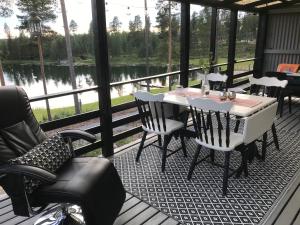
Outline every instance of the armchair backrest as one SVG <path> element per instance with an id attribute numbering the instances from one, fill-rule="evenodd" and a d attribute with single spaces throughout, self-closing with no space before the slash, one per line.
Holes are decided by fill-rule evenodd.
<path id="1" fill-rule="evenodd" d="M 286 80 L 288 79 L 286 73 L 282 72 L 267 71 L 266 73 L 265 71 L 265 76 L 268 77 L 274 77 L 280 80 Z"/>
<path id="2" fill-rule="evenodd" d="M 152 94 L 148 92 L 143 91 L 139 91 L 133 94 L 135 98 L 140 116 L 144 128 L 155 131 L 164 132 L 166 132 L 166 117 L 165 113 L 163 100 L 164 98 L 164 94 Z"/>
<path id="3" fill-rule="evenodd" d="M 288 72 L 286 71 L 295 73 L 298 72 L 300 69 L 300 64 L 279 64 L 277 70 L 277 72 Z"/>
<path id="4" fill-rule="evenodd" d="M 230 117 L 229 112 L 233 105 L 233 102 L 217 102 L 210 99 L 206 99 L 199 98 L 195 99 L 187 99 L 190 105 L 190 109 L 197 138 L 202 141 L 208 144 L 215 145 L 221 147 L 229 147 L 230 141 Z M 226 122 L 225 123 L 225 128 L 223 128 L 221 117 L 225 117 Z M 225 141 L 224 138 L 223 131 L 225 129 Z"/>
<path id="5" fill-rule="evenodd" d="M 0 104 L 1 108 L 0 113 L 0 163 L 5 163 L 5 161 L 23 154 L 29 150 L 37 144 L 41 143 L 46 137 L 45 133 L 41 130 L 40 126 L 33 114 L 28 97 L 24 90 L 22 88 L 14 86 L 7 86 L 5 87 L 0 87 Z"/>

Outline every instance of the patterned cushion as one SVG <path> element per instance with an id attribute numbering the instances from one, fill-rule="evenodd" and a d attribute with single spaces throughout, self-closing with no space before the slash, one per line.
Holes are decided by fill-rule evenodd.
<path id="1" fill-rule="evenodd" d="M 28 152 L 23 155 L 8 162 L 12 165 L 28 165 L 41 168 L 50 172 L 54 173 L 67 161 L 73 156 L 72 152 L 65 143 L 61 135 L 60 134 L 56 134 L 35 147 Z M 27 193 L 31 194 L 34 190 L 40 186 L 41 182 L 35 179 L 25 177 L 25 188 Z"/>

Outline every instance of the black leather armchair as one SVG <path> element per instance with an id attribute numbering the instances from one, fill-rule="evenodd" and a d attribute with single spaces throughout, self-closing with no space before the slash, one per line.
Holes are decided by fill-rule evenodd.
<path id="1" fill-rule="evenodd" d="M 117 172 L 112 163 L 108 159 L 93 157 L 79 157 L 75 156 L 67 162 L 54 174 L 37 167 L 22 165 L 11 165 L 6 162 L 11 159 L 15 158 L 22 155 L 31 149 L 36 145 L 44 141 L 47 137 L 40 127 L 33 114 L 30 105 L 27 95 L 22 88 L 12 86 L 10 87 L 0 87 L 0 184 L 12 200 L 13 209 L 15 214 L 21 216 L 29 216 L 40 212 L 51 203 L 61 203 L 60 212 L 52 216 L 52 220 L 60 219 L 61 223 L 54 222 L 49 224 L 66 224 L 63 218 L 74 218 L 72 224 L 78 220 L 71 216 L 73 211 L 67 210 L 66 206 L 70 204 L 74 204 L 79 206 L 82 212 L 85 223 L 89 225 L 112 224 L 119 213 L 125 199 L 125 191 Z M 85 132 L 76 130 L 67 130 L 60 133 L 68 143 L 71 143 L 70 139 L 83 139 L 90 142 L 94 142 L 96 140 L 94 136 Z M 32 193 L 28 194 L 25 190 L 24 183 L 24 176 L 34 178 L 42 182 L 42 185 Z M 14 127 L 14 129 L 8 131 L 6 128 L 25 120 L 27 130 L 22 127 Z"/>

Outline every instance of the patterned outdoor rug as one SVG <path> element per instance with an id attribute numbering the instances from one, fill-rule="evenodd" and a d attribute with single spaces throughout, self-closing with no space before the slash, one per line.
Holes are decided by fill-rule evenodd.
<path id="1" fill-rule="evenodd" d="M 182 150 L 167 159 L 165 174 L 161 172 L 161 157 L 160 150 L 154 146 L 150 146 L 143 150 L 139 163 L 135 162 L 137 148 L 128 151 L 115 157 L 114 163 L 119 172 L 126 190 L 167 214 L 171 216 L 178 221 L 185 224 L 258 224 L 275 203 L 282 192 L 300 167 L 300 135 L 296 133 L 291 133 L 284 131 L 278 132 L 281 150 L 279 152 L 272 143 L 268 148 L 267 153 L 266 162 L 262 162 L 256 159 L 249 166 L 249 177 L 246 178 L 242 176 L 238 179 L 231 177 L 229 181 L 228 195 L 224 198 L 221 193 L 223 169 L 212 165 L 208 162 L 203 162 L 198 165 L 195 170 L 191 180 L 187 181 L 187 174 L 194 152 L 196 148 L 196 144 L 193 139 L 186 139 L 188 151 L 188 158 L 183 157 Z M 231 160 L 231 167 L 236 169 L 240 164 L 240 153 L 235 152 Z M 173 138 L 170 144 L 170 148 L 176 148 L 181 145 Z M 223 154 L 219 153 L 216 157 L 217 162 L 223 162 Z M 208 152 L 203 151 L 202 156 Z M 259 149 L 262 146 L 258 144 Z M 269 137 L 273 137 L 270 133 Z"/>

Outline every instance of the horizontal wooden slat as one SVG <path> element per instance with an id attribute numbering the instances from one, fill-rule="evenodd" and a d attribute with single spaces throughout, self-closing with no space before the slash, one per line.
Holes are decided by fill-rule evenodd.
<path id="1" fill-rule="evenodd" d="M 161 212 L 160 212 L 156 214 L 143 224 L 144 225 L 149 225 L 160 224 L 164 221 L 167 220 L 168 216 L 164 214 Z"/>
<path id="2" fill-rule="evenodd" d="M 121 133 L 117 134 L 113 136 L 113 141 L 115 142 L 120 140 L 134 135 L 138 133 L 142 132 L 142 127 L 141 126 L 133 128 Z"/>
<path id="3" fill-rule="evenodd" d="M 159 212 L 158 210 L 152 207 L 150 207 L 148 208 L 142 212 L 133 219 L 129 221 L 126 225 L 133 225 L 142 224 L 148 220 L 152 217 Z"/>
<path id="4" fill-rule="evenodd" d="M 115 225 L 121 225 L 125 224 L 137 216 L 142 212 L 148 208 L 149 208 L 149 205 L 143 202 L 141 202 L 139 203 L 122 214 L 117 218 L 114 224 Z"/>
<path id="5" fill-rule="evenodd" d="M 290 200 L 282 212 L 279 217 L 276 221 L 274 225 L 283 225 L 283 224 L 287 225 L 291 225 L 296 217 L 298 216 L 298 212 L 300 208 L 300 188 L 299 185 L 297 189 Z"/>
<path id="6" fill-rule="evenodd" d="M 72 116 L 61 119 L 56 120 L 47 122 L 41 124 L 41 128 L 45 131 L 53 130 L 56 129 L 64 127 L 70 125 L 86 121 L 91 119 L 98 118 L 99 118 L 100 114 L 100 111 L 98 110 L 94 111 L 93 111 Z"/>

